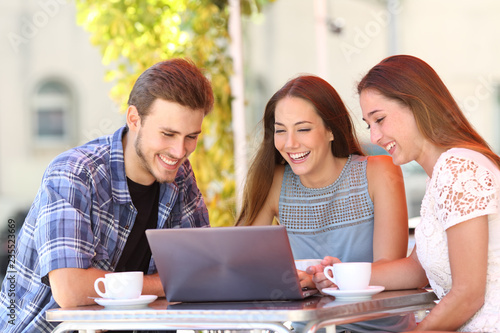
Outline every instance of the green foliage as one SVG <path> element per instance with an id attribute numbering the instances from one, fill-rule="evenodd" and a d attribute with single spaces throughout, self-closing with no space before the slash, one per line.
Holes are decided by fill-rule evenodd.
<path id="1" fill-rule="evenodd" d="M 233 140 L 231 122 L 231 91 L 229 81 L 232 71 L 232 62 L 227 50 L 230 42 L 228 27 L 229 12 L 228 7 L 228 0 L 76 0 L 77 10 L 77 22 L 91 33 L 91 42 L 101 49 L 104 64 L 112 68 L 106 73 L 106 79 L 116 83 L 111 92 L 112 98 L 126 110 L 128 95 L 138 75 L 157 62 L 174 57 L 189 57 L 199 66 L 204 69 L 207 77 L 211 80 L 215 96 L 215 106 L 213 112 L 206 117 L 203 124 L 203 132 L 196 150 L 190 159 L 208 208 L 212 226 L 227 226 L 233 224 L 235 212 L 235 190 Z M 271 0 L 241 0 L 241 10 L 244 15 L 250 15 Z"/>

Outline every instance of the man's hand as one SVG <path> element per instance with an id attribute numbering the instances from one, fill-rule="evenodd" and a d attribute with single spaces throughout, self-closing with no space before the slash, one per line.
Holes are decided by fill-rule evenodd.
<path id="1" fill-rule="evenodd" d="M 83 269 L 79 268 L 61 268 L 49 272 L 49 279 L 54 299 L 60 307 L 74 307 L 84 305 L 96 304 L 93 298 L 99 297 L 94 289 L 94 282 L 97 278 L 102 277 L 109 272 L 94 268 Z M 142 295 L 156 295 L 163 298 L 165 295 L 158 273 L 150 275 L 144 275 Z"/>
<path id="2" fill-rule="evenodd" d="M 48 275 L 53 296 L 55 300 L 60 307 L 73 307 L 83 305 L 95 304 L 94 300 L 89 297 L 99 297 L 94 289 L 94 282 L 97 278 L 102 277 L 108 272 L 94 268 L 83 269 L 79 268 L 62 268 L 51 271 Z"/>

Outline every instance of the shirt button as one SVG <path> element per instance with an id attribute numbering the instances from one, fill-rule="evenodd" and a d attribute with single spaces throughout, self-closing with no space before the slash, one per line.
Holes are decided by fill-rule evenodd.
<path id="1" fill-rule="evenodd" d="M 128 224 L 127 226 L 126 224 L 125 229 L 128 230 L 129 228 Z"/>
<path id="2" fill-rule="evenodd" d="M 170 203 L 168 201 L 166 204 L 167 207 L 170 207 Z"/>

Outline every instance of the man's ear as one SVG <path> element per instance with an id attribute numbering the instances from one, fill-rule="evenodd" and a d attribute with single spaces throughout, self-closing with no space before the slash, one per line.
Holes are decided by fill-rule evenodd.
<path id="1" fill-rule="evenodd" d="M 135 131 L 137 131 L 140 127 L 141 123 L 141 119 L 137 109 L 134 105 L 130 105 L 127 110 L 127 114 L 126 118 L 127 124 L 130 130 Z"/>

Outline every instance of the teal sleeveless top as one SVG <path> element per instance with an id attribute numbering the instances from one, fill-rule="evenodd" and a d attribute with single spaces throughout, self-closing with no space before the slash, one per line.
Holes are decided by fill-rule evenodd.
<path id="1" fill-rule="evenodd" d="M 364 261 L 373 262 L 374 206 L 368 192 L 368 183 L 366 174 L 367 156 L 351 155 L 336 181 L 330 185 L 323 188 L 308 188 L 302 185 L 298 176 L 294 174 L 289 164 L 285 168 L 279 202 L 279 222 L 286 227 L 293 253 L 295 259 L 321 259 L 327 255 L 337 257 L 343 262 Z M 401 332 L 411 330 L 416 326 L 414 314 L 403 315 L 342 325 L 337 327 L 337 332 L 347 331 L 356 332 Z M 297 332 L 302 332 L 305 323 L 294 322 L 293 326 Z"/>
<path id="2" fill-rule="evenodd" d="M 327 255 L 336 257 L 343 261 L 349 262 L 356 261 L 366 261 L 373 262 L 374 206 L 368 192 L 368 183 L 366 174 L 367 156 L 350 155 L 338 179 L 330 185 L 322 188 L 308 188 L 302 185 L 298 176 L 294 174 L 290 166 L 286 164 L 279 201 L 279 222 L 286 227 L 293 253 L 295 259 L 322 258 Z"/>

